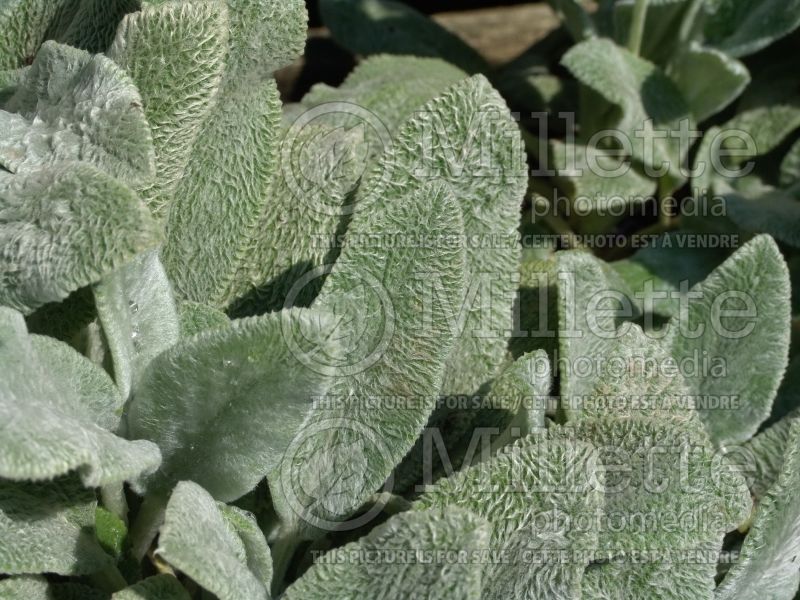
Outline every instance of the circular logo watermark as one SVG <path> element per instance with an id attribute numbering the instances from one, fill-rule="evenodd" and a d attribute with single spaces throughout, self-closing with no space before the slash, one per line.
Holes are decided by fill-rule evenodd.
<path id="1" fill-rule="evenodd" d="M 377 432 L 360 421 L 341 417 L 332 417 L 307 424 L 291 442 L 281 463 L 279 476 L 281 488 L 288 507 L 300 520 L 314 528 L 327 531 L 347 531 L 356 529 L 370 522 L 381 513 L 386 503 L 379 500 L 369 507 L 355 504 L 373 495 L 373 483 L 369 475 L 377 462 L 381 465 L 393 466 L 394 458 Z M 382 492 L 391 492 L 393 485 L 393 475 L 383 483 Z M 350 519 L 342 519 L 341 515 L 354 514 Z"/>
<path id="2" fill-rule="evenodd" d="M 286 133 L 281 148 L 281 170 L 288 188 L 298 202 L 305 202 L 310 209 L 331 216 L 347 216 L 354 211 L 356 203 L 348 193 L 360 179 L 359 201 L 377 196 L 390 179 L 392 161 L 369 160 L 391 150 L 393 143 L 390 132 L 378 116 L 367 109 L 351 102 L 337 101 L 321 104 L 299 115 Z"/>
<path id="3" fill-rule="evenodd" d="M 381 282 L 367 271 L 356 273 L 351 272 L 341 277 L 348 277 L 347 292 L 336 294 L 326 306 L 333 316 L 333 324 L 327 334 L 337 340 L 342 348 L 348 351 L 335 356 L 322 351 L 313 341 L 305 338 L 303 328 L 293 327 L 290 321 L 282 321 L 282 334 L 291 353 L 305 366 L 315 372 L 328 376 L 346 377 L 355 375 L 375 365 L 383 356 L 392 341 L 395 329 L 395 311 L 390 295 Z M 284 303 L 284 310 L 303 304 L 297 300 L 309 286 L 320 285 L 320 279 L 329 275 L 335 265 L 323 265 L 308 272 L 298 279 L 290 290 Z"/>

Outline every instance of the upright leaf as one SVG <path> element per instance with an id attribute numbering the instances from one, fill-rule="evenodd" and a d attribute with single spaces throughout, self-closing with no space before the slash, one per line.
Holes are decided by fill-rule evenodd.
<path id="1" fill-rule="evenodd" d="M 143 187 L 143 194 L 154 213 L 165 217 L 174 190 L 185 173 L 191 150 L 213 105 L 213 101 L 220 84 L 228 49 L 228 12 L 226 3 L 199 0 L 188 2 L 166 2 L 155 5 L 145 4 L 140 11 L 126 16 L 120 25 L 113 45 L 107 54 L 130 75 L 140 91 L 145 114 L 152 129 L 156 161 L 156 179 Z"/>
<path id="2" fill-rule="evenodd" d="M 53 42 L 46 42 L 38 53 L 30 69 L 24 73 L 13 96 L 5 104 L 5 111 L 0 111 L 0 126 L 6 133 L 0 142 L 0 165 L 15 173 L 22 173 L 66 161 L 89 162 L 128 184 L 142 183 L 154 175 L 154 153 L 150 129 L 143 111 L 139 93 L 128 75 L 110 59 Z"/>
<path id="3" fill-rule="evenodd" d="M 133 383 L 156 356 L 176 343 L 180 336 L 180 324 L 170 285 L 156 250 L 137 256 L 135 260 L 105 277 L 94 289 L 95 301 L 99 319 L 111 356 L 115 380 L 124 398 L 129 396 Z"/>
<path id="4" fill-rule="evenodd" d="M 183 481 L 176 486 L 167 506 L 164 523 L 161 528 L 156 554 L 221 600 L 267 600 L 268 595 L 263 585 L 247 567 L 244 548 L 242 542 L 226 523 L 223 516 L 213 498 L 201 486 L 189 481 Z"/>
<path id="5" fill-rule="evenodd" d="M 800 554 L 800 509 L 796 500 L 800 487 L 800 421 L 793 420 L 786 445 L 784 463 L 775 482 L 758 504 L 752 524 L 740 552 L 738 561 L 730 569 L 716 591 L 715 598 L 719 600 L 755 600 L 767 598 L 775 600 L 792 600 L 800 585 L 800 572 L 797 567 Z"/>
<path id="6" fill-rule="evenodd" d="M 684 162 L 688 148 L 672 134 L 680 130 L 681 121 L 690 119 L 689 108 L 675 84 L 653 64 L 636 56 L 609 40 L 596 38 L 576 45 L 562 58 L 562 64 L 581 82 L 603 100 L 586 109 L 598 120 L 580 135 L 585 140 L 604 129 L 615 129 L 627 139 L 626 144 L 633 157 L 660 176 L 668 176 L 675 182 L 683 179 L 680 169 Z M 617 140 L 615 147 L 626 148 Z M 603 101 L 607 103 L 604 111 Z"/>
<path id="7" fill-rule="evenodd" d="M 94 491 L 86 489 L 74 478 L 63 478 L 48 482 L 35 483 L 0 480 L 0 573 L 8 575 L 22 574 L 53 573 L 64 575 L 81 575 L 95 572 L 111 564 L 111 557 L 102 550 L 94 534 L 96 500 Z"/>
<path id="8" fill-rule="evenodd" d="M 26 332 L 24 321 L 19 313 L 3 308 L 0 312 L 0 361 L 4 366 L 5 375 L 0 382 L 0 419 L 5 425 L 0 431 L 0 479 L 45 481 L 76 470 L 86 487 L 96 487 L 128 480 L 134 483 L 140 476 L 153 472 L 160 462 L 159 448 L 148 442 L 131 442 L 113 435 L 95 423 L 97 416 L 89 413 L 72 385 L 63 383 L 45 366 Z"/>
<path id="9" fill-rule="evenodd" d="M 324 0 L 319 4 L 323 20 L 331 30 L 335 38 L 353 53 L 367 55 L 386 53 L 440 58 L 457 66 L 470 74 L 487 70 L 487 64 L 477 52 L 456 36 L 425 16 L 405 4 L 391 0 Z"/>
<path id="10" fill-rule="evenodd" d="M 498 573 L 488 573 L 483 598 L 499 600 L 508 597 L 529 598 L 572 598 L 580 596 L 580 581 L 588 559 L 588 551 L 597 545 L 597 528 L 573 525 L 580 515 L 595 514 L 602 509 L 604 475 L 598 463 L 598 454 L 590 444 L 568 443 L 542 435 L 525 438 L 506 448 L 494 458 L 463 471 L 453 477 L 441 480 L 418 501 L 419 508 L 467 509 L 487 519 L 493 528 L 487 548 L 499 555 L 518 560 L 502 568 L 503 577 Z"/>
<path id="11" fill-rule="evenodd" d="M 167 224 L 167 238 L 162 257 L 177 294 L 183 299 L 224 307 L 235 298 L 243 284 L 236 278 L 246 261 L 252 238 L 258 235 L 258 221 L 269 200 L 268 190 L 275 171 L 281 118 L 279 94 L 270 73 L 286 64 L 300 53 L 305 37 L 306 11 L 299 0 L 229 0 L 230 33 L 227 63 L 215 107 L 209 114 L 196 141 L 184 175 L 176 189 Z"/>
<path id="12" fill-rule="evenodd" d="M 179 480 L 190 479 L 201 484 L 217 499 L 230 502 L 244 495 L 274 469 L 311 408 L 313 400 L 325 394 L 328 384 L 327 378 L 309 366 L 317 353 L 334 361 L 339 353 L 338 341 L 329 337 L 332 323 L 328 315 L 314 311 L 295 309 L 261 317 L 236 321 L 229 327 L 207 331 L 182 341 L 152 360 L 136 386 L 126 417 L 130 438 L 152 440 L 161 448 L 163 459 L 162 468 L 147 484 L 152 491 L 167 491 Z"/>
<path id="13" fill-rule="evenodd" d="M 465 510 L 453 509 L 445 512 L 436 510 L 404 513 L 393 517 L 362 538 L 322 556 L 300 579 L 290 586 L 283 597 L 287 600 L 325 600 L 329 598 L 378 598 L 389 600 L 413 598 L 432 600 L 478 600 L 483 597 L 481 593 L 482 571 L 481 566 L 462 561 L 448 561 L 446 557 L 452 553 L 469 555 L 485 547 L 488 541 L 488 528 L 484 520 Z M 434 560 L 396 561 L 389 558 L 413 554 L 430 555 Z M 354 556 L 356 560 L 338 561 L 340 557 Z M 379 560 L 370 560 L 373 555 Z"/>
<path id="14" fill-rule="evenodd" d="M 0 280 L 0 303 L 28 313 L 47 303 L 63 300 L 72 292 L 98 281 L 106 274 L 128 262 L 137 254 L 157 244 L 156 227 L 147 209 L 130 189 L 91 166 L 73 163 L 0 179 Z"/>
<path id="15" fill-rule="evenodd" d="M 271 585 L 273 570 L 271 553 L 263 533 L 253 515 L 234 506 L 229 506 L 222 503 L 217 504 L 226 522 L 234 531 L 240 539 L 245 551 L 247 565 L 250 570 L 268 590 Z"/>
<path id="16" fill-rule="evenodd" d="M 695 119 L 700 122 L 712 116 L 728 106 L 737 99 L 751 81 L 750 75 L 745 65 L 739 61 L 718 50 L 703 47 L 693 42 L 686 52 L 679 54 L 680 58 L 674 68 L 674 78 L 678 87 L 683 94 Z"/>
<path id="17" fill-rule="evenodd" d="M 771 44 L 778 39 L 790 33 L 800 25 L 800 3 L 795 0 L 713 0 L 709 2 L 710 14 L 705 26 L 705 34 L 708 42 L 730 55 L 737 57 L 753 54 Z"/>
<path id="18" fill-rule="evenodd" d="M 93 422 L 100 427 L 109 431 L 117 430 L 120 420 L 124 401 L 118 389 L 107 373 L 99 366 L 65 343 L 46 336 L 32 335 L 30 341 L 40 361 L 51 374 L 63 385 L 69 388 L 81 401 L 75 408 L 83 411 L 85 420 Z"/>
<path id="19" fill-rule="evenodd" d="M 791 312 L 789 272 L 777 246 L 769 236 L 759 236 L 738 251 L 692 291 L 694 296 L 684 314 L 676 315 L 671 322 L 672 354 L 679 361 L 698 355 L 724 361 L 724 373 L 704 369 L 686 378 L 691 392 L 697 399 L 728 397 L 736 401 L 732 410 L 719 410 L 712 405 L 699 407 L 700 416 L 714 441 L 720 444 L 743 442 L 750 438 L 767 418 L 788 362 Z"/>

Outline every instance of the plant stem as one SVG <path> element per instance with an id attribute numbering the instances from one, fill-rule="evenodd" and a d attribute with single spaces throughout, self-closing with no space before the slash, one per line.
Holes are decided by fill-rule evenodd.
<path id="1" fill-rule="evenodd" d="M 636 0 L 634 7 L 633 12 L 628 41 L 628 49 L 637 57 L 640 53 L 644 33 L 648 4 L 648 0 Z"/>

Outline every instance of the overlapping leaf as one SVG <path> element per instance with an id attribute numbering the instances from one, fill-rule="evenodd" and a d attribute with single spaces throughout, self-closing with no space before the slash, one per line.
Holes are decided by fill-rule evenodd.
<path id="1" fill-rule="evenodd" d="M 263 585 L 247 565 L 246 550 L 241 540 L 226 522 L 215 501 L 201 486 L 185 480 L 177 485 L 167 506 L 164 524 L 161 528 L 156 554 L 221 600 L 266 600 L 269 596 Z"/>
<path id="2" fill-rule="evenodd" d="M 425 16 L 405 4 L 391 0 L 324 0 L 319 4 L 323 20 L 338 41 L 354 53 L 366 55 L 386 53 L 393 54 L 423 56 L 440 58 L 455 65 L 469 73 L 476 73 L 486 70 L 487 64 L 477 52 L 456 36 Z"/>
<path id="3" fill-rule="evenodd" d="M 788 363 L 790 308 L 790 286 L 788 269 L 774 241 L 767 236 L 759 236 L 738 251 L 692 291 L 696 297 L 689 302 L 687 314 L 674 316 L 671 322 L 672 356 L 679 361 L 692 357 L 698 353 L 724 361 L 724 372 L 705 369 L 686 378 L 691 392 L 700 402 L 717 397 L 730 397 L 734 403 L 729 410 L 714 409 L 714 404 L 698 406 L 701 417 L 714 441 L 721 444 L 747 441 L 769 415 L 771 406 Z M 751 360 L 758 355 L 759 361 Z"/>
<path id="4" fill-rule="evenodd" d="M 155 445 L 145 441 L 131 442 L 115 436 L 96 424 L 100 417 L 90 414 L 89 408 L 78 394 L 74 383 L 65 385 L 48 369 L 26 333 L 24 321 L 19 313 L 3 308 L 0 312 L 0 353 L 5 375 L 0 383 L 0 419 L 5 425 L 0 431 L 0 445 L 4 448 L 0 458 L 0 477 L 12 480 L 48 480 L 77 470 L 84 485 L 94 487 L 125 481 L 135 482 L 140 476 L 153 472 L 159 465 L 160 455 Z"/>
<path id="5" fill-rule="evenodd" d="M 116 593 L 112 596 L 112 600 L 189 600 L 190 596 L 186 590 L 181 584 L 175 576 L 166 575 L 158 575 L 145 579 L 126 589 Z"/>
<path id="6" fill-rule="evenodd" d="M 711 13 L 705 25 L 705 34 L 708 41 L 731 56 L 745 56 L 758 51 L 791 32 L 800 25 L 800 4 L 795 0 L 771 0 L 767 1 L 751 0 L 738 1 L 732 0 L 714 0 L 708 3 Z"/>
<path id="7" fill-rule="evenodd" d="M 441 480 L 422 496 L 417 505 L 421 508 L 445 508 L 449 511 L 456 507 L 467 509 L 487 519 L 493 528 L 488 547 L 515 562 L 504 567 L 506 578 L 493 573 L 484 589 L 484 597 L 501 599 L 513 589 L 519 598 L 572 598 L 580 595 L 580 582 L 590 551 L 598 544 L 596 527 L 577 526 L 577 517 L 602 510 L 604 473 L 598 462 L 598 454 L 589 443 L 568 443 L 542 435 L 523 439 L 503 451 L 491 460 L 472 467 L 450 478 Z"/>
<path id="8" fill-rule="evenodd" d="M 96 309 L 111 356 L 115 380 L 124 398 L 127 398 L 134 382 L 142 373 L 151 360 L 177 342 L 180 336 L 180 324 L 170 285 L 156 250 L 140 255 L 133 261 L 105 277 L 94 289 Z"/>
<path id="9" fill-rule="evenodd" d="M 465 510 L 452 509 L 445 512 L 436 510 L 403 513 L 376 527 L 368 535 L 325 556 L 288 589 L 283 597 L 287 600 L 321 600 L 331 598 L 379 598 L 387 600 L 414 598 L 434 600 L 477 600 L 482 597 L 481 592 L 482 571 L 480 566 L 466 561 L 451 561 L 446 558 L 450 553 L 473 555 L 475 551 L 485 548 L 488 541 L 489 529 L 485 521 Z M 432 558 L 421 560 L 402 560 L 421 554 Z M 344 562 L 334 560 L 340 555 L 355 558 Z"/>
<path id="10" fill-rule="evenodd" d="M 69 163 L 56 167 L 0 178 L 0 277 L 0 303 L 28 313 L 47 303 L 60 301 L 76 290 L 98 281 L 101 277 L 128 262 L 137 254 L 155 245 L 158 240 L 155 225 L 147 209 L 130 189 L 89 165 Z"/>
<path id="11" fill-rule="evenodd" d="M 0 574 L 21 574 L 54 573 L 64 575 L 80 575 L 95 572 L 111 564 L 111 557 L 102 550 L 94 534 L 94 528 L 96 501 L 94 491 L 85 489 L 75 478 L 63 478 L 48 482 L 35 483 L 0 480 Z"/>
<path id="12" fill-rule="evenodd" d="M 5 133 L 0 144 L 0 165 L 13 172 L 23 173 L 65 161 L 89 162 L 111 175 L 129 184 L 143 183 L 153 176 L 155 159 L 150 129 L 142 108 L 142 100 L 134 84 L 125 72 L 110 59 L 53 42 L 46 42 L 42 47 L 32 65 L 23 75 L 14 94 L 5 103 L 5 111 L 0 111 L 0 123 Z"/>
<path id="13" fill-rule="evenodd" d="M 791 424 L 784 453 L 784 461 L 776 480 L 758 504 L 752 524 L 743 544 L 737 563 L 732 566 L 716 591 L 715 598 L 722 600 L 753 600 L 767 598 L 778 600 L 792 600 L 800 585 L 800 571 L 796 568 L 800 549 L 800 512 L 796 501 L 800 483 L 800 421 L 794 419 Z"/>
<path id="14" fill-rule="evenodd" d="M 191 150 L 211 109 L 220 84 L 228 50 L 228 10 L 224 2 L 198 0 L 190 2 L 165 2 L 154 6 L 145 4 L 140 11 L 127 16 L 122 22 L 108 55 L 130 75 L 141 93 L 144 112 L 152 129 L 156 161 L 156 178 L 151 185 L 144 186 L 143 193 L 153 211 L 163 217 L 167 211 L 172 193 L 185 172 Z"/>
<path id="15" fill-rule="evenodd" d="M 127 416 L 128 432 L 133 439 L 147 439 L 156 442 L 162 450 L 162 468 L 147 485 L 153 491 L 168 489 L 179 480 L 190 479 L 201 484 L 218 500 L 232 501 L 252 490 L 260 480 L 274 469 L 311 408 L 314 399 L 325 394 L 328 385 L 327 378 L 312 368 L 316 353 L 335 361 L 339 353 L 338 341 L 331 338 L 332 320 L 324 313 L 295 309 L 257 318 L 234 321 L 230 327 L 209 330 L 182 341 L 152 360 L 139 380 Z"/>

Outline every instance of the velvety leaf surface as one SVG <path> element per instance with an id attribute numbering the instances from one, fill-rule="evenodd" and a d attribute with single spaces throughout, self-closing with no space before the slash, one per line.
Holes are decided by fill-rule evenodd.
<path id="1" fill-rule="evenodd" d="M 96 501 L 94 491 L 83 488 L 75 478 L 63 478 L 48 482 L 36 483 L 0 480 L 0 574 L 33 574 L 46 572 L 64 575 L 80 575 L 94 572 L 111 564 L 111 557 L 105 554 L 95 538 L 94 529 Z"/>
<path id="2" fill-rule="evenodd" d="M 178 307 L 180 325 L 181 337 L 186 338 L 191 337 L 207 330 L 229 326 L 231 321 L 225 313 L 215 308 L 198 303 L 190 302 L 183 302 Z"/>
<path id="3" fill-rule="evenodd" d="M 225 70 L 215 106 L 208 116 L 196 141 L 184 175 L 176 189 L 167 224 L 167 240 L 162 256 L 178 297 L 223 308 L 249 287 L 246 275 L 247 255 L 254 237 L 258 235 L 258 221 L 270 199 L 268 192 L 277 163 L 281 110 L 278 91 L 271 74 L 301 53 L 306 35 L 306 12 L 301 0 L 231 0 L 228 5 L 230 25 L 229 48 Z"/>
<path id="4" fill-rule="evenodd" d="M 562 59 L 562 64 L 582 83 L 609 104 L 609 110 L 603 113 L 601 105 L 591 109 L 598 120 L 589 130 L 581 132 L 584 140 L 601 129 L 617 129 L 628 137 L 633 157 L 645 165 L 676 180 L 682 179 L 679 170 L 685 157 L 676 138 L 670 139 L 669 132 L 680 130 L 680 120 L 690 119 L 689 108 L 675 84 L 653 64 L 636 56 L 609 40 L 595 39 L 574 46 Z"/>
<path id="5" fill-rule="evenodd" d="M 769 415 L 771 406 L 788 363 L 790 308 L 790 286 L 788 270 L 775 242 L 769 236 L 759 236 L 743 247 L 692 290 L 696 295 L 690 302 L 685 315 L 678 315 L 671 320 L 672 356 L 679 361 L 698 353 L 725 360 L 724 374 L 702 371 L 686 378 L 691 392 L 698 399 L 714 396 L 729 396 L 737 400 L 736 410 L 721 410 L 699 406 L 700 416 L 714 441 L 720 444 L 743 442 L 750 438 Z"/>
<path id="6" fill-rule="evenodd" d="M 674 77 L 677 85 L 683 94 L 695 119 L 700 122 L 724 109 L 736 100 L 751 80 L 749 72 L 744 64 L 721 51 L 710 48 L 705 48 L 696 43 L 692 43 L 688 50 L 680 55 L 680 61 L 676 64 Z"/>
<path id="7" fill-rule="evenodd" d="M 436 556 L 443 556 L 485 548 L 488 541 L 488 526 L 484 520 L 464 510 L 453 509 L 445 512 L 435 510 L 403 513 L 395 516 L 377 527 L 364 537 L 320 558 L 300 579 L 290 586 L 283 598 L 287 600 L 326 600 L 330 598 L 379 598 L 387 600 L 413 598 L 423 600 L 477 600 L 481 597 L 481 566 L 463 561 L 436 560 Z M 433 561 L 393 561 L 388 557 L 420 552 L 431 555 Z M 348 556 L 356 556 L 354 561 L 339 562 L 329 559 L 337 555 Z M 378 556 L 378 561 L 370 560 L 371 556 Z"/>
<path id="8" fill-rule="evenodd" d="M 294 309 L 257 318 L 234 321 L 230 327 L 209 330 L 180 342 L 154 359 L 144 372 L 135 390 L 127 416 L 128 432 L 133 439 L 147 439 L 156 442 L 162 450 L 163 467 L 148 484 L 151 490 L 168 489 L 181 479 L 190 479 L 201 484 L 216 498 L 223 501 L 232 501 L 247 493 L 276 466 L 312 406 L 312 401 L 327 391 L 328 379 L 308 366 L 317 353 L 335 359 L 339 352 L 338 340 L 331 338 L 332 320 L 328 315 L 314 311 Z"/>
<path id="9" fill-rule="evenodd" d="M 72 163 L 0 179 L 0 303 L 28 313 L 45 304 L 62 300 L 72 292 L 97 281 L 104 275 L 128 262 L 137 254 L 155 245 L 157 241 L 155 226 L 147 209 L 129 188 L 90 166 Z"/>
<path id="10" fill-rule="evenodd" d="M 119 424 L 123 405 L 123 399 L 113 381 L 103 369 L 65 343 L 46 336 L 30 335 L 30 342 L 40 361 L 46 369 L 61 385 L 68 386 L 70 390 L 81 402 L 74 407 L 83 412 L 83 419 L 94 423 L 100 427 L 109 431 L 115 431 Z"/>
<path id="11" fill-rule="evenodd" d="M 38 53 L 30 69 L 23 75 L 13 96 L 5 102 L 5 111 L 0 111 L 0 125 L 5 133 L 0 144 L 0 165 L 13 172 L 26 172 L 65 161 L 79 161 L 88 162 L 126 183 L 134 184 L 146 181 L 154 175 L 154 153 L 150 129 L 142 108 L 142 101 L 138 91 L 128 75 L 110 59 L 53 42 L 46 42 Z"/>
<path id="12" fill-rule="evenodd" d="M 157 575 L 152 577 L 145 579 L 113 595 L 111 600 L 191 600 L 187 591 L 175 577 L 171 575 Z"/>
<path id="13" fill-rule="evenodd" d="M 766 186 L 753 197 L 736 192 L 725 194 L 725 201 L 730 219 L 745 231 L 760 233 L 768 233 L 777 240 L 796 248 L 800 246 L 800 199 L 796 195 L 786 191 Z"/>
<path id="14" fill-rule="evenodd" d="M 501 599 L 513 591 L 518 598 L 573 598 L 580 595 L 580 580 L 588 560 L 574 559 L 583 550 L 585 557 L 597 544 L 597 529 L 574 526 L 573 519 L 602 510 L 604 474 L 598 462 L 598 454 L 589 443 L 568 443 L 542 435 L 523 438 L 488 461 L 469 468 L 452 477 L 441 480 L 417 502 L 419 507 L 451 510 L 455 507 L 467 509 L 487 519 L 492 526 L 492 535 L 488 547 L 517 562 L 503 567 L 503 577 L 498 573 L 487 573 L 488 582 L 484 588 L 484 597 Z M 562 550 L 568 558 L 557 555 Z"/>
<path id="15" fill-rule="evenodd" d="M 154 358 L 177 342 L 180 336 L 180 323 L 169 281 L 158 256 L 158 250 L 138 255 L 133 261 L 103 278 L 94 288 L 95 303 L 99 319 L 111 356 L 115 380 L 124 398 L 128 397 L 134 383 Z"/>
<path id="16" fill-rule="evenodd" d="M 245 551 L 247 566 L 263 585 L 266 589 L 270 588 L 273 573 L 272 556 L 266 540 L 253 515 L 237 507 L 218 503 L 218 507 L 227 523 L 241 540 Z"/>
<path id="17" fill-rule="evenodd" d="M 800 584 L 800 572 L 796 566 L 800 552 L 800 511 L 798 507 L 797 496 L 800 485 L 800 420 L 792 421 L 784 453 L 784 461 L 776 480 L 757 505 L 755 516 L 740 553 L 738 562 L 732 566 L 716 591 L 715 598 L 722 600 L 754 600 L 759 599 L 792 600 Z"/>
<path id="18" fill-rule="evenodd" d="M 24 66 L 26 62 L 35 56 L 53 19 L 63 12 L 64 7 L 69 5 L 70 0 L 7 0 L 0 8 L 0 29 L 5 33 L 0 40 L 0 69 L 14 69 Z"/>
<path id="19" fill-rule="evenodd" d="M 144 112 L 152 129 L 156 161 L 156 178 L 151 185 L 144 186 L 142 192 L 153 212 L 165 217 L 174 190 L 185 173 L 191 150 L 212 107 L 220 84 L 228 50 L 228 18 L 227 3 L 214 1 L 163 2 L 155 6 L 145 4 L 140 11 L 127 16 L 120 25 L 113 45 L 107 54 L 130 75 L 141 93 Z"/>
<path id="20" fill-rule="evenodd" d="M 221 600 L 266 600 L 268 596 L 264 587 L 247 567 L 243 543 L 227 524 L 214 499 L 201 486 L 189 481 L 183 481 L 176 486 L 167 506 L 164 524 L 161 528 L 156 553 L 171 565 L 184 573 L 202 587 L 212 593 Z"/>
<path id="21" fill-rule="evenodd" d="M 769 45 L 776 40 L 790 33 L 800 25 L 800 4 L 795 0 L 770 0 L 766 1 L 754 0 L 737 1 L 733 0 L 713 0 L 708 3 L 711 13 L 705 25 L 706 38 L 712 44 L 732 56 L 747 56 Z"/>
<path id="22" fill-rule="evenodd" d="M 89 412 L 70 384 L 64 385 L 42 362 L 28 335 L 21 315 L 4 307 L 0 312 L 0 360 L 4 366 L 4 376 L 0 382 L 0 421 L 7 425 L 0 430 L 0 444 L 4 450 L 0 457 L 0 477 L 15 480 L 47 480 L 76 470 L 85 486 L 94 487 L 125 481 L 135 482 L 140 476 L 154 471 L 159 466 L 160 456 L 157 446 L 148 442 L 131 442 L 113 435 L 95 423 L 97 416 Z"/>
<path id="23" fill-rule="evenodd" d="M 488 69 L 486 63 L 478 53 L 459 38 L 425 16 L 405 4 L 391 0 L 321 0 L 320 9 L 323 21 L 331 30 L 336 40 L 355 54 L 369 55 L 382 53 L 434 57 L 444 59 L 471 74 Z"/>

